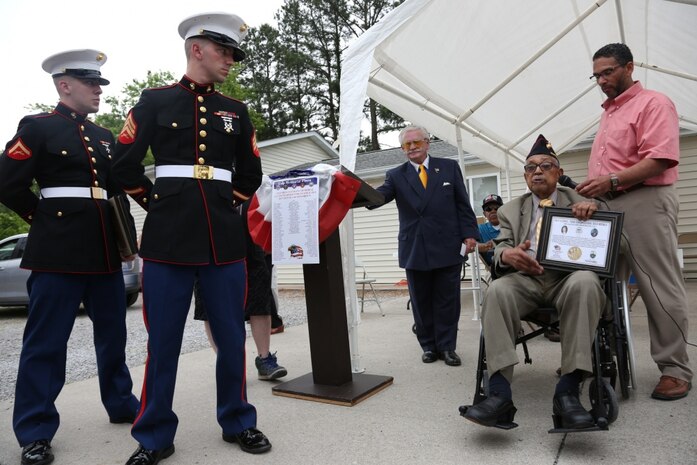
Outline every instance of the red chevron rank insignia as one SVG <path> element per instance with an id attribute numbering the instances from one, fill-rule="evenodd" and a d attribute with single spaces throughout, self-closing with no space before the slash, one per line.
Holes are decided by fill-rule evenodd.
<path id="1" fill-rule="evenodd" d="M 258 158 L 260 157 L 260 152 L 257 143 L 256 135 L 256 131 L 253 132 L 253 133 L 251 142 L 253 154 Z"/>
<path id="2" fill-rule="evenodd" d="M 25 144 L 20 137 L 15 144 L 10 147 L 7 151 L 7 155 L 11 158 L 17 160 L 24 160 L 29 159 L 32 155 L 32 151 Z"/>
<path id="3" fill-rule="evenodd" d="M 136 136 L 137 126 L 136 122 L 133 118 L 132 113 L 129 114 L 120 133 L 118 137 L 118 141 L 123 144 L 130 144 L 134 142 Z"/>

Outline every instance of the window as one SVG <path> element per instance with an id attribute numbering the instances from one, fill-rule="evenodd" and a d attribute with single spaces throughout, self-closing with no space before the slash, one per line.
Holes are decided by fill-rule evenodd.
<path id="1" fill-rule="evenodd" d="M 4 260 L 8 260 L 12 258 L 14 250 L 19 240 L 20 239 L 16 239 L 7 242 L 0 245 L 0 261 Z"/>
<path id="2" fill-rule="evenodd" d="M 483 216 L 483 212 L 481 203 L 486 196 L 490 194 L 500 195 L 499 179 L 498 174 L 493 175 L 475 176 L 467 177 L 467 186 L 470 197 L 471 204 L 475 214 L 478 216 Z"/>

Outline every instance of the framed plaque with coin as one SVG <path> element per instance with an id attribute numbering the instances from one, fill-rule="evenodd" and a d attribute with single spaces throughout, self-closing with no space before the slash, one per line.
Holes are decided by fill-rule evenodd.
<path id="1" fill-rule="evenodd" d="M 583 221 L 575 218 L 572 214 L 570 208 L 546 207 L 543 214 L 537 257 L 537 261 L 545 268 L 567 271 L 588 270 L 596 272 L 599 276 L 610 277 L 614 275 L 619 251 L 623 220 L 623 212 L 598 211 L 588 220 Z"/>

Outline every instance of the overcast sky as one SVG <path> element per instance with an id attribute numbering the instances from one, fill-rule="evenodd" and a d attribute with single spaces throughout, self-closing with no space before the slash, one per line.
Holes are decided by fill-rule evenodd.
<path id="1" fill-rule="evenodd" d="M 88 2 L 64 2 L 53 0 L 1 0 L 0 5 L 0 41 L 5 51 L 0 89 L 0 147 L 4 148 L 16 131 L 17 125 L 22 116 L 33 113 L 25 108 L 32 103 L 56 104 L 57 94 L 50 77 L 41 67 L 42 61 L 52 54 L 71 49 L 91 48 L 104 52 L 108 59 L 101 69 L 103 76 L 112 82 L 103 88 L 105 96 L 121 95 L 121 89 L 133 79 L 144 80 L 147 71 L 171 71 L 177 78 L 185 72 L 183 40 L 178 36 L 177 28 L 182 19 L 198 13 L 222 11 L 237 14 L 252 28 L 265 23 L 276 24 L 274 15 L 283 4 L 283 0 L 253 0 L 230 2 L 199 0 L 192 2 L 177 2 L 157 0 L 121 0 L 117 2 L 92 1 Z"/>

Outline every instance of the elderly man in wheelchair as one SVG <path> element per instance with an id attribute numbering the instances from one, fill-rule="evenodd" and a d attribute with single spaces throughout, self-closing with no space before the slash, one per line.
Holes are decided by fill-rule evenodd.
<path id="1" fill-rule="evenodd" d="M 571 189 L 556 186 L 563 171 L 551 145 L 541 134 L 526 159 L 524 176 L 530 191 L 501 207 L 498 212 L 501 230 L 496 242 L 493 271 L 497 277 L 491 284 L 484 299 L 482 314 L 482 325 L 489 379 L 487 398 L 479 403 L 461 409 L 463 416 L 472 422 L 485 426 L 495 426 L 507 429 L 517 426 L 512 420 L 516 411 L 512 398 L 511 385 L 514 365 L 518 363 L 515 346 L 522 319 L 542 306 L 553 306 L 558 311 L 561 340 L 561 376 L 556 387 L 553 399 L 553 411 L 556 427 L 563 430 L 582 430 L 596 427 L 594 418 L 582 405 L 579 399 L 579 386 L 585 376 L 593 371 L 592 345 L 599 320 L 606 303 L 606 296 L 598 275 L 591 271 L 581 270 L 570 272 L 544 269 L 535 258 L 540 225 L 544 206 L 570 207 L 573 215 L 579 220 L 588 220 L 597 210 L 597 204 L 584 198 Z"/>

